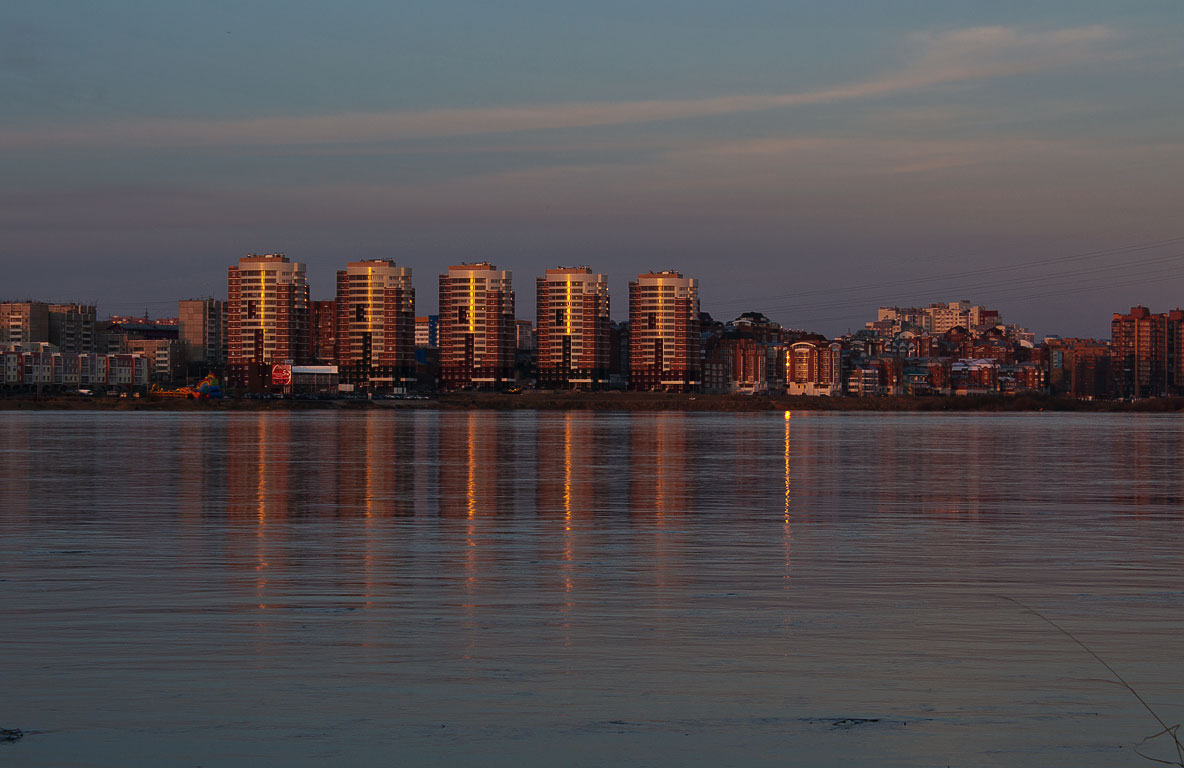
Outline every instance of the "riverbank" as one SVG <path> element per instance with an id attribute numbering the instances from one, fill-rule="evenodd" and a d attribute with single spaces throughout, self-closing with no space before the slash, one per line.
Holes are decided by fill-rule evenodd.
<path id="1" fill-rule="evenodd" d="M 751 412 L 798 410 L 813 411 L 1002 412 L 1054 411 L 1063 412 L 1123 412 L 1172 413 L 1184 411 L 1184 398 L 1157 398 L 1134 402 L 1086 401 L 1041 395 L 940 397 L 830 397 L 714 395 L 685 395 L 623 392 L 581 393 L 530 392 L 513 394 L 463 392 L 440 395 L 421 400 L 195 400 L 153 397 L 133 398 L 65 396 L 46 397 L 20 396 L 0 397 L 0 410 L 195 411 L 290 411 L 323 410 L 345 411 L 390 409 L 589 411 L 601 412 L 620 411 Z"/>

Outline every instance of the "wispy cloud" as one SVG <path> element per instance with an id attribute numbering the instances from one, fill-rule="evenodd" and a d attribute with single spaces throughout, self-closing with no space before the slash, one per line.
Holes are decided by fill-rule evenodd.
<path id="1" fill-rule="evenodd" d="M 360 143 L 633 124 L 771 110 L 881 97 L 933 87 L 1031 73 L 1076 65 L 1099 56 L 1115 33 L 1106 26 L 1090 26 L 1048 31 L 1028 31 L 1007 27 L 981 27 L 915 35 L 915 54 L 911 62 L 897 71 L 840 86 L 790 94 L 745 94 L 699 99 L 572 103 L 500 108 L 450 109 L 380 113 L 351 113 L 317 116 L 285 116 L 227 120 L 153 119 L 0 131 L 0 146 L 8 149 L 46 147 L 218 147 Z"/>

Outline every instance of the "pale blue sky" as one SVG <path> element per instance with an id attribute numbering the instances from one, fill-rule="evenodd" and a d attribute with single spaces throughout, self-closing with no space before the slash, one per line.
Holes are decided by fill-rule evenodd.
<path id="1" fill-rule="evenodd" d="M 1109 313 L 1141 301 L 1161 310 L 1184 303 L 1179 242 L 1133 253 L 1042 263 L 1058 257 L 1184 236 L 1184 2 L 966 2 L 498 3 L 108 2 L 45 2 L 0 10 L 0 295 L 100 302 L 100 311 L 166 313 L 178 297 L 225 293 L 225 267 L 243 254 L 279 250 L 308 264 L 315 298 L 331 297 L 334 270 L 351 258 L 391 257 L 415 270 L 421 313 L 435 308 L 435 275 L 450 263 L 487 258 L 515 272 L 521 317 L 533 314 L 533 277 L 548 265 L 586 263 L 611 274 L 616 318 L 626 316 L 626 280 L 638 271 L 673 267 L 702 279 L 703 308 L 724 319 L 759 309 L 788 325 L 836 333 L 873 317 L 877 304 L 966 298 L 991 304 L 1041 333 L 1107 334 Z M 976 270 L 999 263 L 1017 267 L 984 275 Z M 926 283 L 900 282 L 935 274 L 953 277 Z"/>

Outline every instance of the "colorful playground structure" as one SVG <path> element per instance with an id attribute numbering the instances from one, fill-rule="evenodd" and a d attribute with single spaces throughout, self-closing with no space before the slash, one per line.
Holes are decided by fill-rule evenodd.
<path id="1" fill-rule="evenodd" d="M 191 399 L 221 399 L 223 395 L 219 382 L 214 373 L 209 373 L 195 386 L 187 386 L 175 389 L 164 389 L 154 384 L 149 393 L 154 396 Z"/>

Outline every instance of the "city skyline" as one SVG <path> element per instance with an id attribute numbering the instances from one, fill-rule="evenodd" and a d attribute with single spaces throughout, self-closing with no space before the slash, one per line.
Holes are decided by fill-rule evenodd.
<path id="1" fill-rule="evenodd" d="M 1132 255 L 1159 269 L 1173 269 L 1184 254 L 1171 252 L 1184 247 L 1184 236 L 1164 240 L 1130 244 L 1110 249 L 1063 255 L 1034 262 L 1030 267 L 1063 270 L 1062 274 L 1048 280 L 1040 276 L 1012 276 L 1013 264 L 987 264 L 963 272 L 901 278 L 882 284 L 867 284 L 825 288 L 796 294 L 756 296 L 701 304 L 700 309 L 718 322 L 728 322 L 753 312 L 765 314 L 784 327 L 836 337 L 872 327 L 869 313 L 875 308 L 882 322 L 884 311 L 902 309 L 952 311 L 955 304 L 970 305 L 982 301 L 993 306 L 992 317 L 1000 321 L 1006 315 L 1006 324 L 1023 326 L 1030 337 L 1104 337 L 1109 330 L 1109 322 L 1095 334 L 1065 330 L 1066 322 L 1054 320 L 1052 328 L 1038 328 L 1025 316 L 1018 323 L 1012 315 L 999 309 L 1014 304 L 1017 293 L 1022 300 L 1044 302 L 1059 297 L 1094 306 L 1081 294 L 1088 294 L 1100 280 L 1122 287 L 1143 286 L 1142 278 L 1132 279 L 1122 257 Z M 406 264 L 391 258 L 352 260 L 336 264 L 332 293 L 308 279 L 308 263 L 290 258 L 285 252 L 248 253 L 238 259 L 280 258 L 298 264 L 315 315 L 316 305 L 327 305 L 337 298 L 342 264 L 386 264 L 397 269 L 411 285 L 412 311 L 419 316 L 439 314 L 439 283 L 433 279 L 427 291 L 414 289 L 427 279 Z M 135 318 L 174 318 L 178 302 L 201 300 L 225 301 L 229 296 L 223 281 L 221 291 L 187 293 L 174 298 L 155 298 L 142 302 L 143 312 L 97 311 L 96 316 Z M 0 295 L 0 301 L 100 307 L 116 304 L 107 300 L 80 301 L 76 295 L 50 293 L 46 295 Z M 679 272 L 677 268 L 669 265 L 627 275 L 602 274 L 607 286 L 625 282 L 625 297 L 635 276 L 664 271 Z M 518 296 L 516 317 L 535 320 L 538 308 L 532 291 Z M 1162 306 L 1179 310 L 1184 303 L 1175 295 L 1166 302 L 1149 301 L 1145 290 L 1127 306 Z M 590 269 L 585 263 L 576 266 L 549 264 L 527 280 L 557 271 Z M 947 280 L 972 279 L 977 287 L 965 291 L 941 287 Z M 618 303 L 609 318 L 617 323 L 629 320 L 628 308 Z M 816 317 L 797 324 L 785 317 L 803 317 L 802 306 Z M 1090 314 L 1091 325 L 1101 325 L 1108 312 Z M 461 261 L 461 265 L 488 264 L 488 260 Z M 834 331 L 833 324 L 840 319 L 844 326 Z M 512 266 L 504 271 L 511 279 L 515 270 Z"/>
<path id="2" fill-rule="evenodd" d="M 110 313 L 137 314 L 161 296 L 220 295 L 216 272 L 232 255 L 281 251 L 307 264 L 315 301 L 331 298 L 334 272 L 342 262 L 388 257 L 415 270 L 418 293 L 428 298 L 437 265 L 486 259 L 534 275 L 555 264 L 593 264 L 611 276 L 610 292 L 623 297 L 628 275 L 673 265 L 713 286 L 702 305 L 730 302 L 834 335 L 850 327 L 849 315 L 757 304 L 754 299 L 970 271 L 984 264 L 1013 264 L 1018 277 L 1055 284 L 1063 275 L 1034 261 L 1172 238 L 1184 179 L 1178 103 L 1163 99 L 1180 81 L 1179 3 L 1052 2 L 1039 8 L 963 3 L 895 8 L 752 3 L 720 9 L 608 6 L 545 13 L 535 2 L 495 10 L 472 3 L 401 11 L 363 3 L 349 13 L 260 5 L 247 9 L 146 9 L 130 3 L 17 8 L 3 10 L 0 94 L 12 107 L 0 120 L 5 294 L 108 304 Z M 989 301 L 1038 329 L 1073 335 L 1104 335 L 1107 320 L 1080 307 L 1175 304 L 1174 262 L 1127 256 L 1122 261 L 1144 281 L 1107 280 L 1099 262 L 1070 273 L 1078 291 L 1045 299 L 977 297 L 972 280 L 952 279 L 923 292 Z M 868 304 L 916 303 L 923 296 L 864 294 Z"/>

